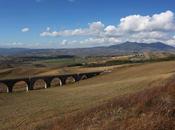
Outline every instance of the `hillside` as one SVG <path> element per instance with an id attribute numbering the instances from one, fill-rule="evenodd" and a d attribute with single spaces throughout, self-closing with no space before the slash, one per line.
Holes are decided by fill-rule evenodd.
<path id="1" fill-rule="evenodd" d="M 1 48 L 0 51 L 0 55 L 11 56 L 50 56 L 68 55 L 83 56 L 95 56 L 104 55 L 129 54 L 135 52 L 146 52 L 144 51 L 153 52 L 157 51 L 166 52 L 175 52 L 175 48 L 173 47 L 160 42 L 147 44 L 145 43 L 127 42 L 123 43 L 105 47 L 81 48 L 69 49 L 27 49 L 19 48 L 5 49 Z"/>
<path id="2" fill-rule="evenodd" d="M 99 130 L 174 130 L 175 126 L 175 77 L 168 82 L 165 86 L 159 86 L 139 92 L 133 94 L 121 96 L 122 97 L 112 99 L 106 103 L 97 107 L 92 108 L 84 112 L 80 112 L 74 116 L 70 115 L 66 117 L 62 120 L 57 120 L 53 126 L 52 130 L 58 130 L 62 129 L 71 130 L 77 130 L 75 129 L 86 130 L 92 129 Z"/>
<path id="3" fill-rule="evenodd" d="M 51 129 L 54 125 L 57 129 L 57 121 L 61 122 L 67 126 L 68 129 L 69 123 L 65 119 L 66 117 L 70 117 L 70 121 L 74 121 L 72 127 L 81 125 L 81 119 L 87 120 L 82 113 L 82 118 L 76 120 L 72 120 L 72 116 L 76 116 L 79 112 L 83 113 L 90 110 L 94 108 L 94 109 L 99 107 L 103 114 L 103 107 L 101 110 L 101 105 L 110 102 L 113 98 L 123 97 L 123 95 L 126 95 L 139 92 L 145 89 L 150 89 L 156 86 L 162 86 L 166 84 L 168 79 L 174 75 L 175 69 L 175 61 L 170 61 L 168 62 L 150 63 L 137 65 L 127 66 L 112 69 L 111 73 L 104 74 L 94 78 L 82 81 L 78 83 L 62 87 L 58 87 L 42 90 L 32 91 L 28 93 L 23 92 L 19 93 L 7 94 L 6 93 L 0 94 L 0 113 L 1 117 L 0 122 L 0 129 L 3 130 L 11 129 L 16 130 L 31 130 L 38 129 L 42 130 Z M 98 121 L 92 116 L 86 116 L 90 120 L 94 119 L 95 126 L 99 124 L 95 121 Z M 132 101 L 138 101 L 136 100 L 131 100 L 133 98 L 129 98 L 131 102 Z M 131 109 L 127 109 L 130 114 Z M 170 98 L 164 98 L 168 101 Z M 60 124 L 60 127 L 65 126 Z M 91 125 L 94 127 L 94 124 Z M 111 110 L 115 110 L 115 106 L 114 109 Z M 103 119 L 106 120 L 106 118 Z"/>

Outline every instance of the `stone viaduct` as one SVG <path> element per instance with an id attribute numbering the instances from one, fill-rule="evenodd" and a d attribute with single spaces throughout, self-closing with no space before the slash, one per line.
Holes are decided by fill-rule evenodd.
<path id="1" fill-rule="evenodd" d="M 60 75 L 44 76 L 32 77 L 22 78 L 10 79 L 0 80 L 0 83 L 6 85 L 7 87 L 7 91 L 8 93 L 12 93 L 13 92 L 13 88 L 15 84 L 22 81 L 26 83 L 26 91 L 32 90 L 34 89 L 34 85 L 36 81 L 41 80 L 43 80 L 45 84 L 45 88 L 47 88 L 51 87 L 51 82 L 55 79 L 59 79 L 60 83 L 59 82 L 60 86 L 61 86 L 66 84 L 66 80 L 71 77 L 75 82 L 86 79 L 91 78 L 98 75 L 102 73 L 102 71 L 97 71 L 99 72 L 90 72 L 86 73 L 72 74 Z"/>

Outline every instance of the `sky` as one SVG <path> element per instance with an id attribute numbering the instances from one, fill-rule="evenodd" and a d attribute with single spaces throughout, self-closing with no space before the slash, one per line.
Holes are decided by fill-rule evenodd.
<path id="1" fill-rule="evenodd" d="M 24 48 L 76 48 L 102 46 L 107 46 L 115 44 L 119 44 L 127 41 L 144 43 L 163 42 L 169 45 L 175 46 L 175 1 L 173 0 L 102 0 L 0 0 L 0 47 L 15 48 L 13 47 Z"/>

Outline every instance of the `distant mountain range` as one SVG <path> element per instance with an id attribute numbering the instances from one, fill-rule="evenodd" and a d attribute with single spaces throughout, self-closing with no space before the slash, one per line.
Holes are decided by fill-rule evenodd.
<path id="1" fill-rule="evenodd" d="M 67 55 L 86 56 L 94 56 L 107 55 L 126 54 L 127 54 L 135 52 L 146 52 L 144 51 L 153 52 L 175 52 L 175 47 L 167 45 L 163 43 L 159 42 L 147 44 L 148 43 L 146 43 L 126 42 L 125 43 L 114 45 L 106 47 L 102 47 L 84 48 L 66 49 L 33 49 L 15 48 L 0 48 L 0 55 L 7 56 L 52 56 Z"/>

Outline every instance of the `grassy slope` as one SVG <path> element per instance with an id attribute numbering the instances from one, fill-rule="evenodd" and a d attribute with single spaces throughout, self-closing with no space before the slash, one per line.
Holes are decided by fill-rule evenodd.
<path id="1" fill-rule="evenodd" d="M 1 114 L 0 123 L 0 128 L 3 129 L 29 129 L 33 130 L 37 125 L 49 124 L 49 121 L 56 118 L 61 118 L 65 115 L 74 113 L 88 109 L 99 105 L 106 102 L 110 99 L 120 95 L 136 92 L 152 86 L 163 84 L 165 79 L 169 78 L 175 71 L 175 61 L 169 62 L 163 62 L 132 66 L 133 67 L 125 67 L 118 69 L 114 69 L 112 73 L 107 74 L 84 81 L 80 82 L 79 84 L 75 84 L 64 87 L 47 89 L 48 90 L 42 90 L 34 91 L 27 93 L 16 93 L 11 95 L 7 94 L 0 94 L 0 116 Z"/>
<path id="2" fill-rule="evenodd" d="M 76 64 L 80 63 L 80 64 L 85 62 L 85 59 L 81 58 L 64 58 L 60 59 L 52 59 L 46 60 L 36 61 L 31 64 L 42 64 L 48 66 L 64 66 Z"/>
<path id="3" fill-rule="evenodd" d="M 85 67 L 66 67 L 62 68 L 56 67 L 37 68 L 27 67 L 20 67 L 9 69 L 1 69 L 0 72 L 0 79 L 5 79 L 21 77 L 36 76 L 51 75 L 64 74 L 68 73 L 66 74 L 75 73 L 80 73 L 97 71 L 101 71 L 115 68 L 123 66 L 129 66 L 127 65 L 120 65 L 116 66 L 102 67 L 93 67 L 89 68 Z"/>
<path id="4" fill-rule="evenodd" d="M 114 98 L 103 104 L 85 111 L 73 115 L 65 116 L 65 118 L 55 121 L 55 123 L 48 127 L 48 129 L 57 130 L 65 129 L 68 130 L 78 130 L 76 129 L 83 130 L 174 130 L 175 128 L 175 76 L 166 84 L 167 85 L 154 87 L 150 89 L 147 89 L 137 93 L 124 95 L 120 97 Z"/>

